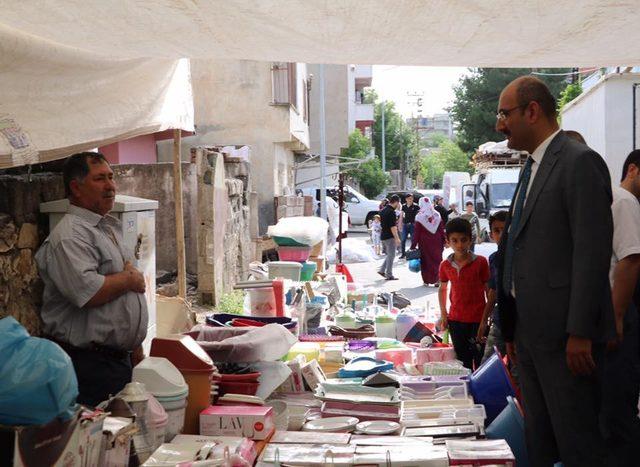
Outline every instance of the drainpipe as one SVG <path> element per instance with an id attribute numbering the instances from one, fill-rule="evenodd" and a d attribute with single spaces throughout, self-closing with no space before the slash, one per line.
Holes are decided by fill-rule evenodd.
<path id="1" fill-rule="evenodd" d="M 633 110 L 632 121 L 633 126 L 632 131 L 632 150 L 636 149 L 637 115 L 636 89 L 640 84 L 640 83 L 633 83 L 632 90 L 633 95 L 632 96 L 632 106 Z"/>

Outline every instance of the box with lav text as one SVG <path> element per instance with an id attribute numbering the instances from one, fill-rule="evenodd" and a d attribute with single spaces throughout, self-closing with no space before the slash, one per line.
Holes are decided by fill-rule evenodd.
<path id="1" fill-rule="evenodd" d="M 233 436 L 244 437 L 256 440 L 263 440 L 268 438 L 274 430 L 274 418 L 272 406 L 211 406 L 200 412 L 200 435 L 207 436 Z"/>

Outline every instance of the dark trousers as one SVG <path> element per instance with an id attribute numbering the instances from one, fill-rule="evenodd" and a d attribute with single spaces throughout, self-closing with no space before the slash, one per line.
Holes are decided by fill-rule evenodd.
<path id="1" fill-rule="evenodd" d="M 119 392 L 127 383 L 131 382 L 132 374 L 131 356 L 129 352 L 122 352 L 122 355 L 95 350 L 66 346 L 62 347 L 69 355 L 73 363 L 78 381 L 79 395 L 76 402 L 93 407 Z"/>
<path id="2" fill-rule="evenodd" d="M 598 422 L 601 404 L 600 383 L 597 374 L 589 376 L 572 376 L 566 362 L 566 349 L 564 344 L 548 344 L 538 343 L 536 347 L 529 347 L 522 342 L 516 331 L 516 348 L 518 364 L 518 376 L 523 398 L 523 406 L 525 414 L 525 431 L 528 455 L 532 467 L 552 467 L 555 462 L 562 461 L 565 467 L 601 467 L 605 465 L 605 449 Z M 595 345 L 593 349 L 593 356 L 599 368 L 602 364 L 603 346 Z"/>
<path id="3" fill-rule="evenodd" d="M 477 344 L 477 334 L 479 327 L 479 323 L 469 323 L 454 321 L 448 321 L 449 330 L 456 355 L 466 368 L 472 369 L 479 366 L 483 355 L 482 349 Z"/>
<path id="4" fill-rule="evenodd" d="M 401 255 L 405 257 L 406 247 L 406 242 L 409 236 L 410 236 L 412 241 L 413 241 L 414 229 L 414 223 L 405 223 L 403 227 L 403 230 L 401 240 Z"/>
<path id="5" fill-rule="evenodd" d="M 625 315 L 624 324 L 624 339 L 615 350 L 608 351 L 605 356 L 605 364 L 602 370 L 603 374 L 602 383 L 603 402 L 601 416 L 601 426 L 607 449 L 607 465 L 613 467 L 636 466 L 640 464 L 640 418 L 638 418 L 638 399 L 640 388 L 640 364 L 638 354 L 638 313 L 632 305 Z"/>

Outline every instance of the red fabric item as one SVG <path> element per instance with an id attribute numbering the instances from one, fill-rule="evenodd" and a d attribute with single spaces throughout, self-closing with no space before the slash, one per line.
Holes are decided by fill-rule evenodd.
<path id="1" fill-rule="evenodd" d="M 347 283 L 353 283 L 354 281 L 352 276 L 349 270 L 346 265 L 345 265 L 341 263 L 337 264 L 335 269 L 336 273 L 340 273 L 346 276 Z"/>
<path id="2" fill-rule="evenodd" d="M 459 272 L 451 262 L 453 254 L 447 259 L 441 262 L 439 273 L 441 282 L 450 282 L 450 298 L 451 304 L 448 315 L 449 320 L 467 323 L 480 323 L 486 302 L 485 288 L 490 276 L 489 266 L 486 257 L 476 256 L 474 260 L 462 267 Z"/>
<path id="3" fill-rule="evenodd" d="M 445 231 L 442 221 L 434 234 L 430 233 L 421 223 L 417 222 L 414 225 L 414 232 L 412 236 L 412 249 L 418 246 L 421 255 L 420 260 L 421 272 L 423 283 L 428 284 L 435 284 L 438 280 L 439 268 L 445 243 Z"/>
<path id="4" fill-rule="evenodd" d="M 285 317 L 284 308 L 284 284 L 282 280 L 277 279 L 272 282 L 273 291 L 274 291 L 275 299 L 276 317 Z"/>

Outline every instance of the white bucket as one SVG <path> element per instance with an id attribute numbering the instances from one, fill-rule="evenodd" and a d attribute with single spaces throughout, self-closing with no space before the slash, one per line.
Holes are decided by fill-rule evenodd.
<path id="1" fill-rule="evenodd" d="M 164 442 L 170 442 L 176 435 L 181 433 L 184 425 L 186 405 L 186 394 L 185 397 L 180 399 L 164 401 L 162 398 L 158 398 L 158 402 L 162 405 L 168 417 L 165 429 Z"/>
<path id="2" fill-rule="evenodd" d="M 276 315 L 276 302 L 273 287 L 262 287 L 260 288 L 248 289 L 250 303 L 251 315 L 256 316 L 271 317 Z"/>

